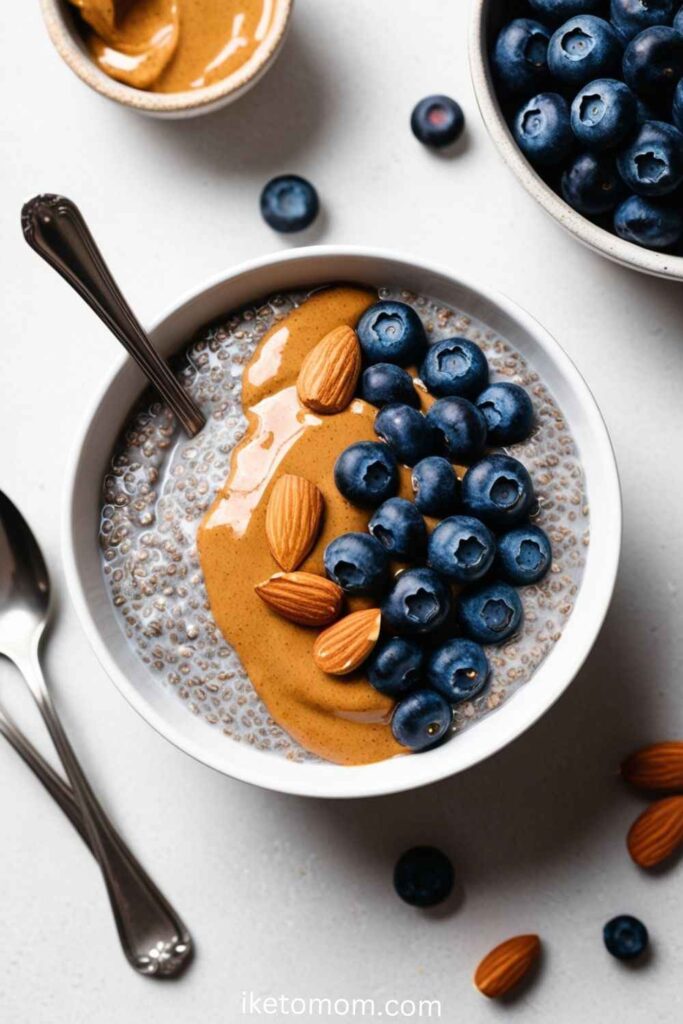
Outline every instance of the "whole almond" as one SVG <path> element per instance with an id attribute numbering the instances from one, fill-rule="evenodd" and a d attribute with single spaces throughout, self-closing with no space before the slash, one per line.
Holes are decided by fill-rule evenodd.
<path id="1" fill-rule="evenodd" d="M 320 634 L 316 640 L 313 651 L 314 660 L 317 666 L 330 675 L 345 675 L 359 667 L 371 653 L 379 636 L 381 624 L 381 613 L 379 609 L 368 609 L 349 614 Z"/>
<path id="2" fill-rule="evenodd" d="M 296 570 L 315 544 L 320 528 L 324 502 L 321 492 L 315 484 L 300 476 L 286 474 L 278 479 L 271 493 L 266 512 L 265 529 L 271 552 L 280 566 L 287 572 Z"/>
<path id="3" fill-rule="evenodd" d="M 308 354 L 301 365 L 297 383 L 298 396 L 303 404 L 317 413 L 332 414 L 341 412 L 348 406 L 354 395 L 361 368 L 361 351 L 356 332 L 346 325 L 331 330 Z"/>
<path id="4" fill-rule="evenodd" d="M 683 741 L 670 741 L 651 744 L 633 753 L 622 763 L 621 772 L 625 781 L 639 788 L 651 791 L 683 791 Z"/>
<path id="5" fill-rule="evenodd" d="M 256 593 L 266 604 L 283 617 L 295 623 L 306 626 L 322 626 L 332 622 L 339 616 L 343 599 L 343 590 L 332 581 L 320 575 L 300 571 L 289 573 L 277 573 L 255 587 Z"/>
<path id="6" fill-rule="evenodd" d="M 644 868 L 654 867 L 674 854 L 683 843 L 683 796 L 671 796 L 653 803 L 636 819 L 627 836 L 627 846 L 630 854 L 635 863 Z"/>
<path id="7" fill-rule="evenodd" d="M 541 948 L 539 936 L 532 934 L 512 937 L 496 947 L 481 961 L 474 975 L 474 984 L 480 992 L 489 998 L 498 998 L 508 993 L 525 977 L 539 956 Z"/>

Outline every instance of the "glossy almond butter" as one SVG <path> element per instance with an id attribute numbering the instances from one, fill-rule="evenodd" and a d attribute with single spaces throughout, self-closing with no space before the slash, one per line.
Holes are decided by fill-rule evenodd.
<path id="1" fill-rule="evenodd" d="M 300 571 L 289 573 L 277 573 L 265 581 L 255 586 L 256 593 L 269 607 L 288 620 L 303 626 L 324 626 L 334 621 L 340 615 L 343 599 L 343 590 L 332 581 L 320 575 Z"/>
<path id="2" fill-rule="evenodd" d="M 379 609 L 366 609 L 346 616 L 320 634 L 316 640 L 313 651 L 314 661 L 319 668 L 331 675 L 344 675 L 353 671 L 363 663 L 373 650 L 379 636 L 381 624 L 381 613 Z"/>
<path id="3" fill-rule="evenodd" d="M 513 937 L 500 944 L 484 957 L 477 968 L 474 977 L 474 984 L 481 993 L 489 998 L 499 998 L 511 991 L 528 973 L 539 956 L 541 948 L 540 938 L 532 933 Z"/>
<path id="4" fill-rule="evenodd" d="M 657 801 L 650 805 L 636 820 L 629 831 L 627 838 L 627 846 L 630 854 L 635 863 L 644 868 L 654 867 L 672 856 L 683 845 L 683 796 L 672 796 Z"/>
<path id="5" fill-rule="evenodd" d="M 272 490 L 266 511 L 265 530 L 272 555 L 286 573 L 296 570 L 314 545 L 320 529 L 324 503 L 323 496 L 315 484 L 300 476 L 286 474 L 278 479 Z"/>
<path id="6" fill-rule="evenodd" d="M 625 781 L 639 788 L 650 791 L 683 791 L 683 741 L 669 741 L 648 745 L 634 752 L 622 763 L 621 772 Z"/>
<path id="7" fill-rule="evenodd" d="M 351 327 L 344 325 L 332 330 L 310 351 L 302 363 L 297 382 L 297 392 L 302 403 L 313 411 L 322 414 L 334 414 L 343 411 L 350 403 L 354 395 L 361 368 L 361 350 L 356 333 Z"/>

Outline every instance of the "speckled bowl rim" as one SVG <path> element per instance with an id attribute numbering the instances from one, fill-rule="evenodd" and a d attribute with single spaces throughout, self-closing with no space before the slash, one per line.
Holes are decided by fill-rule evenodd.
<path id="1" fill-rule="evenodd" d="M 566 230 L 585 245 L 622 266 L 671 280 L 683 280 L 683 257 L 669 255 L 643 248 L 625 240 L 594 224 L 572 208 L 542 180 L 520 151 L 507 125 L 496 96 L 489 60 L 489 41 L 487 37 L 487 19 L 493 0 L 472 0 L 469 48 L 470 69 L 476 99 L 487 130 L 503 159 L 532 197 Z"/>
<path id="2" fill-rule="evenodd" d="M 109 77 L 94 64 L 80 38 L 66 0 L 40 0 L 41 9 L 48 33 L 58 53 L 75 74 L 91 88 L 111 100 L 130 108 L 152 115 L 179 117 L 208 112 L 236 99 L 254 85 L 273 63 L 284 41 L 290 21 L 294 0 L 274 0 L 276 17 L 266 38 L 248 61 L 228 77 L 205 88 L 175 93 L 155 93 L 130 87 Z"/>

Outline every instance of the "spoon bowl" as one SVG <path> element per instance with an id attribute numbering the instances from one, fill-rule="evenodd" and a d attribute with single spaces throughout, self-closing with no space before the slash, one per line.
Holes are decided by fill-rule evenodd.
<path id="1" fill-rule="evenodd" d="M 38 643 L 48 620 L 50 604 L 50 582 L 47 567 L 41 551 L 30 528 L 16 506 L 0 490 L 0 653 L 5 653 L 14 660 Z"/>

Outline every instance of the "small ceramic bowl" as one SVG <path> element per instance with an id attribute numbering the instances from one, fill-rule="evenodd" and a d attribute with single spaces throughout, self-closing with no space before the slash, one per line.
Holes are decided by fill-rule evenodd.
<path id="1" fill-rule="evenodd" d="M 49 35 L 59 54 L 73 71 L 89 86 L 102 95 L 129 108 L 154 116 L 169 118 L 185 118 L 212 111 L 228 104 L 248 91 L 272 65 L 279 53 L 285 38 L 293 6 L 293 0 L 274 0 L 275 16 L 271 29 L 262 44 L 249 60 L 231 75 L 207 87 L 178 93 L 157 93 L 133 88 L 111 78 L 98 68 L 89 55 L 80 30 L 78 10 L 67 0 L 39 0 Z"/>
<path id="2" fill-rule="evenodd" d="M 492 45 L 499 31 L 511 17 L 508 0 L 472 0 L 472 14 L 469 51 L 471 71 L 476 98 L 485 124 L 503 159 L 534 199 L 564 228 L 580 241 L 595 251 L 624 266 L 660 277 L 676 280 L 683 280 L 683 257 L 668 255 L 644 248 L 627 241 L 596 225 L 573 209 L 543 181 L 519 149 L 509 129 L 497 99 L 489 59 Z"/>
<path id="3" fill-rule="evenodd" d="M 338 281 L 351 281 L 372 286 L 403 286 L 469 313 L 508 340 L 529 362 L 556 398 L 580 452 L 591 516 L 591 537 L 581 586 L 561 636 L 531 679 L 498 708 L 448 742 L 431 751 L 364 766 L 344 767 L 326 763 L 298 763 L 235 741 L 191 713 L 175 692 L 155 678 L 130 647 L 116 619 L 103 574 L 98 539 L 103 481 L 116 439 L 146 383 L 135 363 L 125 355 L 93 401 L 67 471 L 63 542 L 66 578 L 79 618 L 99 659 L 124 696 L 147 721 L 182 750 L 223 773 L 269 789 L 319 797 L 357 797 L 383 794 L 414 788 L 457 773 L 494 754 L 533 724 L 570 685 L 595 641 L 610 601 L 618 565 L 621 531 L 621 506 L 616 464 L 606 428 L 589 389 L 565 353 L 537 322 L 506 298 L 466 283 L 458 275 L 427 263 L 381 251 L 335 246 L 292 250 L 253 261 L 221 274 L 179 300 L 149 328 L 154 347 L 166 358 L 181 350 L 203 325 L 268 294 Z"/>

